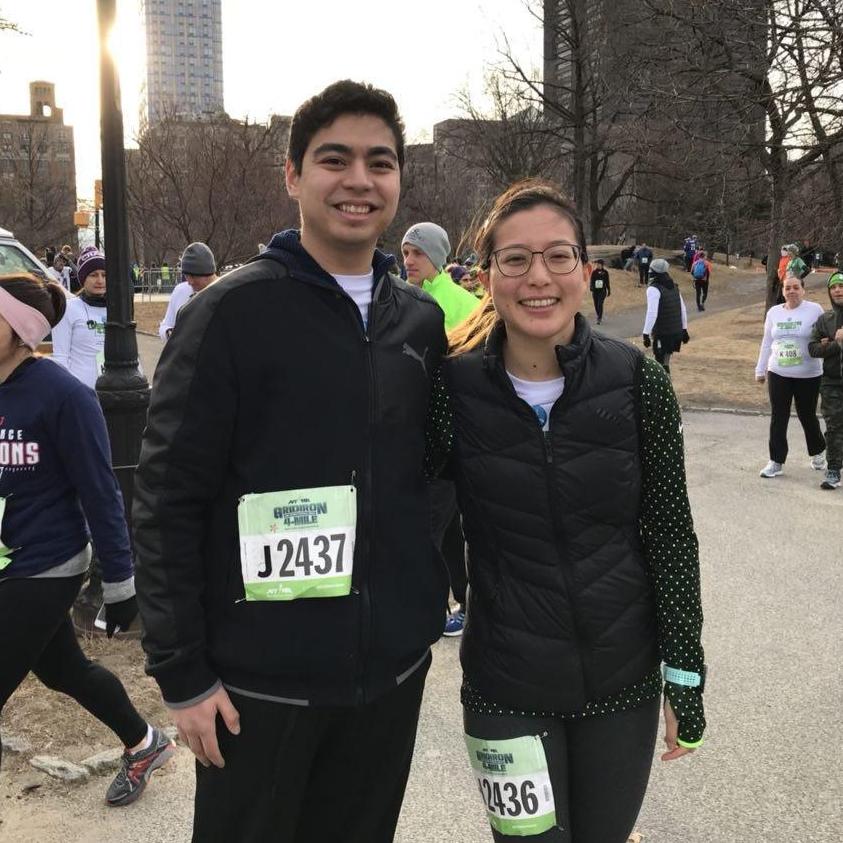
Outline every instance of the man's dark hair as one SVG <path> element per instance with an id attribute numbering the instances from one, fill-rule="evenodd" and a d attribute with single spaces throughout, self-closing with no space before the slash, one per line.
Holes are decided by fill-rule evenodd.
<path id="1" fill-rule="evenodd" d="M 381 118 L 391 130 L 395 138 L 399 167 L 403 169 L 405 143 L 403 122 L 399 114 L 396 102 L 388 92 L 370 85 L 347 80 L 343 80 L 334 83 L 302 104 L 295 113 L 291 121 L 287 157 L 292 163 L 296 173 L 300 174 L 306 150 L 314 135 L 321 129 L 332 124 L 339 117 L 347 114 L 360 115 L 370 115 Z"/>

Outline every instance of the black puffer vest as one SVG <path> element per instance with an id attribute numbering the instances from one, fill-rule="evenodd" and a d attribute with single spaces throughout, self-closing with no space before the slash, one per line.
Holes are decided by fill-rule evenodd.
<path id="1" fill-rule="evenodd" d="M 682 326 L 681 303 L 679 290 L 672 281 L 669 287 L 656 281 L 652 283 L 660 292 L 659 308 L 657 318 L 652 331 L 653 336 L 662 337 L 675 336 L 682 333 Z"/>
<path id="2" fill-rule="evenodd" d="M 517 708 L 574 712 L 643 678 L 658 662 L 655 603 L 639 536 L 641 485 L 638 396 L 642 356 L 628 344 L 593 334 L 585 320 L 577 315 L 574 343 L 556 350 L 566 389 L 551 411 L 550 432 L 542 432 L 532 408 L 518 398 L 505 371 L 502 354 L 504 331 L 499 325 L 484 348 L 447 360 L 445 367 L 453 402 L 455 475 L 469 553 L 470 590 L 467 626 L 460 649 L 463 668 L 469 683 L 486 697 Z"/>

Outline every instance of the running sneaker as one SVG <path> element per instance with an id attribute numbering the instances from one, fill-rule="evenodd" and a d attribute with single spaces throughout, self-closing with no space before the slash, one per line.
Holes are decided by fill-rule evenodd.
<path id="1" fill-rule="evenodd" d="M 175 743 L 158 729 L 153 729 L 152 739 L 149 747 L 133 754 L 125 749 L 121 761 L 121 767 L 106 793 L 106 801 L 109 806 L 116 807 L 127 805 L 137 800 L 142 794 L 153 771 L 164 765 L 175 753 Z"/>
<path id="2" fill-rule="evenodd" d="M 838 470 L 827 469 L 824 480 L 821 484 L 821 488 L 832 490 L 841 486 L 841 472 Z"/>
<path id="3" fill-rule="evenodd" d="M 465 613 L 462 611 L 454 611 L 449 614 L 447 618 L 443 634 L 447 637 L 455 637 L 459 636 L 463 633 L 465 622 Z"/>
<path id="4" fill-rule="evenodd" d="M 811 457 L 811 468 L 818 471 L 822 471 L 826 469 L 826 465 L 825 452 L 820 453 Z"/>
<path id="5" fill-rule="evenodd" d="M 782 464 L 771 460 L 760 473 L 760 476 L 764 478 L 773 478 L 782 474 L 783 472 L 783 468 Z"/>

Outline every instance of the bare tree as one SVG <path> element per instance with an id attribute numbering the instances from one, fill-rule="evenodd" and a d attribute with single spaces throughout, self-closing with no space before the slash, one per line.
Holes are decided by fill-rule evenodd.
<path id="1" fill-rule="evenodd" d="M 564 161 L 563 178 L 586 221 L 591 242 L 601 242 L 610 217 L 634 195 L 634 177 L 640 158 L 634 126 L 646 109 L 631 110 L 624 83 L 624 43 L 622 39 L 609 40 L 610 16 L 602 6 L 582 0 L 564 0 L 557 2 L 532 0 L 527 5 L 536 18 L 542 22 L 545 34 L 545 65 L 541 73 L 523 65 L 505 38 L 499 73 L 520 91 L 523 107 L 531 107 L 541 114 L 541 132 L 556 146 L 556 160 Z"/>
<path id="2" fill-rule="evenodd" d="M 73 219 L 76 201 L 72 170 L 56 161 L 56 141 L 50 134 L 51 124 L 32 122 L 24 123 L 14 141 L 15 148 L 5 153 L 1 161 L 4 188 L 0 193 L 0 216 L 22 241 L 37 249 L 47 245 L 69 241 L 75 238 Z"/>
<path id="3" fill-rule="evenodd" d="M 235 120 L 222 116 L 211 121 L 188 120 L 169 114 L 149 128 L 138 140 L 138 149 L 130 152 L 127 163 L 128 175 L 127 186 L 130 223 L 133 233 L 141 243 L 147 260 L 174 259 L 189 242 L 199 240 L 208 244 L 220 265 L 241 261 L 256 253 L 258 242 L 264 242 L 276 231 L 295 222 L 297 218 L 294 204 L 287 198 L 283 185 L 283 165 L 287 120 L 274 117 L 267 125 Z"/>
<path id="4" fill-rule="evenodd" d="M 789 205 L 805 176 L 821 167 L 830 190 L 831 207 L 839 220 L 842 208 L 840 149 L 843 142 L 843 63 L 841 59 L 841 8 L 838 0 L 641 0 L 651 17 L 650 38 L 642 40 L 635 77 L 642 80 L 645 92 L 659 102 L 661 120 L 668 120 L 689 138 L 712 149 L 727 147 L 744 161 L 749 174 L 756 173 L 755 188 L 764 188 L 768 210 L 765 238 L 768 257 L 767 306 L 774 304 L 779 290 L 776 268 L 780 245 L 794 238 L 787 228 Z"/>

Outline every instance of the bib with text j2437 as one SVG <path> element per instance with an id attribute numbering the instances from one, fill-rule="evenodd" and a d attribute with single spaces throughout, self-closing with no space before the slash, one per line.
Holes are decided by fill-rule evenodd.
<path id="1" fill-rule="evenodd" d="M 543 745 L 539 736 L 526 736 L 518 738 L 497 740 L 480 739 L 464 735 L 470 761 L 491 826 L 501 834 L 515 836 L 527 836 L 540 834 L 556 826 L 555 804 Z"/>
<path id="2" fill-rule="evenodd" d="M 286 601 L 303 598 L 347 597 L 351 589 L 357 516 L 356 487 L 346 485 L 244 495 L 238 505 L 241 568 L 246 601 Z"/>

